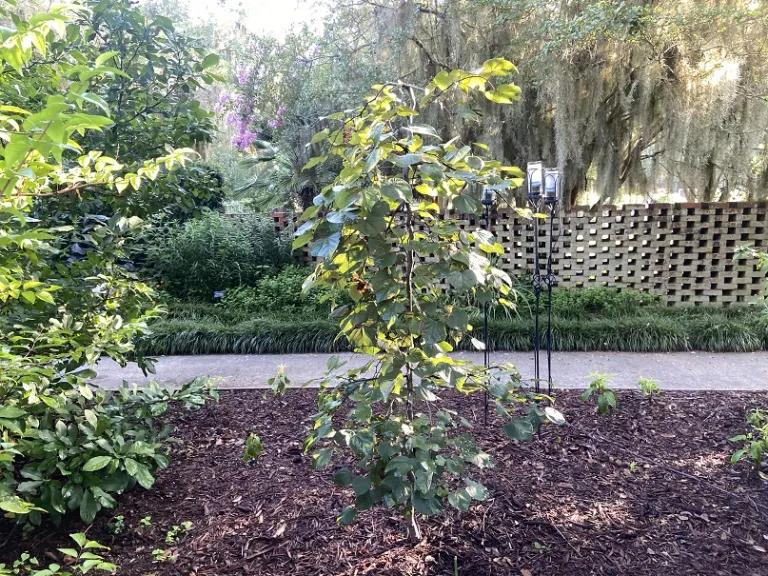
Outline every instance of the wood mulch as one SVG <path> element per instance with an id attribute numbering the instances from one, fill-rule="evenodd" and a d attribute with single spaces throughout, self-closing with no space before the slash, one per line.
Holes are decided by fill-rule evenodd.
<path id="1" fill-rule="evenodd" d="M 477 425 L 473 431 L 482 447 L 493 455 L 497 468 L 477 475 L 490 489 L 490 499 L 462 515 L 453 512 L 423 520 L 424 540 L 415 547 L 404 538 L 405 524 L 396 513 L 383 509 L 364 512 L 353 527 L 339 527 L 335 520 L 342 507 L 351 501 L 351 492 L 332 483 L 332 469 L 314 472 L 300 449 L 308 416 L 314 412 L 316 390 L 291 390 L 282 399 L 259 391 L 223 392 L 220 403 L 194 412 L 174 412 L 170 418 L 177 427 L 172 466 L 160 473 L 153 491 L 137 490 L 123 496 L 113 515 L 124 515 L 126 531 L 114 536 L 106 530 L 109 514 L 92 525 L 88 536 L 112 547 L 110 558 L 121 566 L 122 575 L 292 575 L 303 576 L 454 575 L 454 561 L 460 575 L 675 575 L 768 575 L 768 484 L 749 472 L 747 464 L 728 465 L 734 447 L 726 439 L 743 431 L 747 409 L 768 405 L 768 393 L 664 393 L 651 404 L 634 392 L 619 392 L 619 409 L 609 416 L 599 416 L 573 392 L 559 392 L 556 403 L 570 421 L 565 427 L 544 426 L 541 438 L 525 444 L 507 440 L 499 425 L 482 426 L 482 398 L 453 397 L 445 401 Z M 25 549 L 41 554 L 64 544 L 68 534 L 81 528 L 75 521 L 58 528 L 44 527 L 23 542 L 7 538 L 7 527 L 0 528 L 1 556 L 7 559 Z M 266 451 L 256 463 L 242 462 L 243 441 L 252 430 L 258 431 Z M 164 543 L 168 529 L 189 520 L 193 528 L 171 545 Z M 163 548 L 171 559 L 161 563 L 151 553 Z M 139 527 L 140 518 L 151 516 L 150 527 Z"/>

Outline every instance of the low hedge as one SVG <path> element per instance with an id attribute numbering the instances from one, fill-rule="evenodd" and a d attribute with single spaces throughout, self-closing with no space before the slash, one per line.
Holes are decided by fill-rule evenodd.
<path id="1" fill-rule="evenodd" d="M 665 310 L 657 314 L 648 313 L 614 318 L 553 318 L 552 329 L 553 349 L 561 351 L 606 351 L 665 352 L 697 350 L 715 352 L 743 352 L 767 349 L 768 345 L 768 322 L 765 316 L 754 311 L 685 311 L 676 314 Z M 195 318 L 163 320 L 154 324 L 152 334 L 138 343 L 144 352 L 152 355 L 219 354 L 327 353 L 348 350 L 346 339 L 338 337 L 338 324 L 330 319 L 259 318 L 233 322 L 237 314 L 218 311 L 209 317 L 199 312 Z M 525 317 L 493 318 L 489 323 L 489 337 L 491 349 L 499 351 L 524 351 L 532 349 L 533 319 Z M 481 337 L 482 318 L 474 316 L 475 336 Z M 468 338 L 458 348 L 471 349 Z M 546 322 L 543 318 L 541 339 Z"/>

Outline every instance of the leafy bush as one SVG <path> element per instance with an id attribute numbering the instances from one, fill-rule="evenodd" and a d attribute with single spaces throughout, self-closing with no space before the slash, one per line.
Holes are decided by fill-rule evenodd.
<path id="1" fill-rule="evenodd" d="M 115 506 L 114 495 L 135 485 L 152 486 L 154 470 L 168 464 L 161 447 L 167 431 L 157 431 L 152 422 L 173 400 L 197 406 L 205 395 L 199 382 L 175 393 L 154 388 L 114 393 L 94 389 L 87 383 L 93 372 L 82 368 L 107 355 L 124 364 L 135 352 L 133 339 L 146 330 L 148 320 L 158 315 L 152 289 L 137 280 L 125 264 L 125 243 L 140 222 L 120 213 L 139 188 L 187 161 L 191 150 L 175 150 L 162 157 L 137 161 L 132 170 L 97 150 L 81 150 L 77 142 L 114 124 L 102 99 L 90 91 L 116 83 L 115 68 L 104 65 L 104 54 L 91 65 L 81 50 L 95 32 L 70 21 L 71 15 L 83 15 L 78 6 L 58 7 L 25 23 L 2 7 L 0 16 L 17 30 L 4 29 L 4 48 L 0 52 L 0 92 L 19 94 L 17 106 L 4 106 L 0 119 L 4 135 L 0 157 L 0 413 L 0 509 L 9 517 L 39 523 L 47 511 L 56 521 L 64 514 L 77 509 L 82 519 L 89 522 L 101 508 Z M 84 209 L 64 228 L 49 214 L 58 197 Z M 95 195 L 112 217 L 86 212 Z M 38 97 L 41 84 L 55 92 L 47 98 Z"/>
<path id="2" fill-rule="evenodd" d="M 316 287 L 310 290 L 308 294 L 304 294 L 302 287 L 306 279 L 313 273 L 311 269 L 294 266 L 288 266 L 276 274 L 266 276 L 258 281 L 255 287 L 242 287 L 226 292 L 220 306 L 229 310 L 239 310 L 254 313 L 294 313 L 301 312 L 302 317 L 318 314 L 327 316 L 333 306 L 350 302 L 349 296 L 325 287 Z"/>
<path id="3" fill-rule="evenodd" d="M 250 218 L 245 221 L 236 220 L 212 211 L 206 211 L 198 218 L 171 226 L 148 243 L 146 265 L 149 273 L 155 278 L 162 289 L 177 297 L 210 300 L 214 292 L 242 286 L 255 285 L 259 278 L 291 262 L 290 229 L 281 235 L 275 235 L 273 222 L 268 218 Z"/>
<path id="4" fill-rule="evenodd" d="M 27 514 L 26 519 L 36 524 L 42 520 L 41 512 L 47 512 L 55 522 L 70 510 L 78 510 L 82 520 L 89 524 L 101 509 L 115 507 L 114 496 L 138 485 L 146 489 L 152 488 L 156 469 L 168 467 L 168 458 L 163 448 L 171 429 L 156 427 L 155 420 L 166 412 L 170 404 L 177 403 L 187 407 L 198 407 L 215 394 L 207 380 L 197 379 L 176 390 L 166 389 L 153 384 L 143 388 L 123 386 L 117 391 L 93 390 L 81 381 L 92 374 L 82 371 L 70 379 L 73 388 L 54 391 L 29 384 L 27 393 L 0 408 L 5 437 L 0 454 L 0 466 L 3 476 L 0 486 L 0 508 L 14 514 Z"/>
<path id="5" fill-rule="evenodd" d="M 629 289 L 618 290 L 614 288 L 604 287 L 591 287 L 580 289 L 557 289 L 552 292 L 552 314 L 560 318 L 580 318 L 593 316 L 606 317 L 615 317 L 639 313 L 642 309 L 651 307 L 659 304 L 661 298 L 657 295 Z M 531 290 L 517 288 L 517 310 L 520 315 L 525 315 L 533 311 L 535 304 L 535 296 Z M 542 310 L 546 310 L 547 304 L 546 298 L 542 297 L 541 304 Z"/>

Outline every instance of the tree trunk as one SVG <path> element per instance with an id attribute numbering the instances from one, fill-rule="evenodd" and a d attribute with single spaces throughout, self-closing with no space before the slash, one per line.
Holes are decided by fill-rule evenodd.
<path id="1" fill-rule="evenodd" d="M 413 543 L 419 543 L 422 539 L 422 534 L 415 511 L 411 507 L 410 514 L 408 517 L 408 532 L 409 540 Z"/>

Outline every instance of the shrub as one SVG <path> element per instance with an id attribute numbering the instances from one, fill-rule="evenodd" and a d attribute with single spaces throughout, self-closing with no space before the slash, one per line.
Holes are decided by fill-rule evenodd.
<path id="1" fill-rule="evenodd" d="M 561 288 L 553 291 L 552 298 L 552 315 L 562 318 L 579 318 L 592 316 L 609 317 L 616 317 L 631 314 L 637 314 L 640 309 L 651 307 L 660 303 L 660 299 L 658 295 L 627 289 L 620 290 L 608 287 L 591 287 L 580 289 Z M 517 311 L 522 315 L 532 312 L 535 305 L 535 296 L 531 290 L 518 288 Z M 545 295 L 541 297 L 541 309 L 546 310 L 547 303 Z"/>
<path id="2" fill-rule="evenodd" d="M 229 289 L 244 285 L 254 285 L 260 277 L 291 262 L 289 231 L 279 236 L 275 235 L 273 224 L 269 218 L 253 218 L 244 222 L 230 218 L 216 212 L 206 211 L 198 218 L 171 226 L 163 233 L 157 235 L 148 245 L 146 266 L 149 272 L 164 290 L 175 296 L 183 298 L 210 299 L 215 291 Z"/>
<path id="3" fill-rule="evenodd" d="M 138 485 L 146 489 L 153 485 L 156 469 L 168 467 L 168 458 L 164 449 L 170 429 L 156 427 L 155 420 L 166 412 L 170 404 L 175 403 L 188 407 L 198 407 L 215 394 L 207 380 L 197 379 L 176 390 L 166 389 L 153 384 L 143 388 L 123 386 L 117 391 L 93 390 L 81 379 L 94 375 L 82 370 L 77 376 L 68 379 L 72 386 L 56 391 L 27 384 L 27 395 L 14 395 L 0 410 L 5 436 L 0 453 L 0 470 L 3 474 L 0 485 L 0 508 L 13 514 L 26 514 L 26 519 L 36 525 L 42 520 L 41 512 L 47 512 L 55 522 L 70 510 L 78 510 L 82 520 L 89 524 L 101 509 L 116 506 L 114 496 Z"/>
<path id="4" fill-rule="evenodd" d="M 266 276 L 258 281 L 255 287 L 241 287 L 225 293 L 221 306 L 226 309 L 260 313 L 268 312 L 277 313 L 295 313 L 300 312 L 302 316 L 319 314 L 327 316 L 333 306 L 350 302 L 349 298 L 340 292 L 323 287 L 314 287 L 306 295 L 301 287 L 313 270 L 295 266 L 288 266 L 276 274 Z"/>

